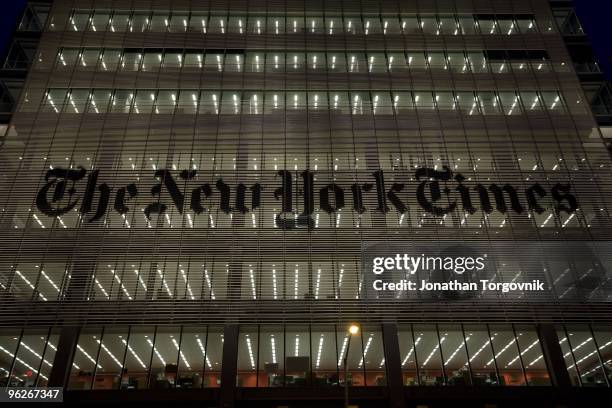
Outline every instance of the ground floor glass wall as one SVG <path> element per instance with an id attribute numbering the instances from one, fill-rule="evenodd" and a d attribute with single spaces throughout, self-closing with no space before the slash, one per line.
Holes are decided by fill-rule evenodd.
<path id="1" fill-rule="evenodd" d="M 0 387 L 43 387 L 47 385 L 58 344 L 59 330 L 46 328 L 34 329 L 0 329 Z"/>
<path id="2" fill-rule="evenodd" d="M 84 327 L 80 332 L 71 367 L 68 390 L 191 389 L 220 387 L 223 360 L 224 330 L 222 326 L 109 326 L 105 327 Z M 243 388 L 302 387 L 338 387 L 346 383 L 358 387 L 386 386 L 387 382 L 387 365 L 381 325 L 361 325 L 358 333 L 350 336 L 347 325 L 314 325 L 241 325 L 238 333 L 236 385 Z M 404 386 L 551 386 L 550 374 L 542 351 L 541 340 L 535 326 L 526 325 L 448 324 L 397 325 L 397 335 Z M 47 386 L 59 342 L 61 328 L 7 329 L 0 332 L 0 387 L 19 387 Z M 557 325 L 558 340 L 572 384 L 578 387 L 606 387 L 612 382 L 612 327 L 577 325 Z"/>
<path id="3" fill-rule="evenodd" d="M 147 327 L 123 327 L 86 328 L 82 331 L 77 345 L 68 388 L 81 390 L 92 389 L 105 390 L 190 388 L 219 387 L 222 359 L 223 332 L 221 327 Z"/>

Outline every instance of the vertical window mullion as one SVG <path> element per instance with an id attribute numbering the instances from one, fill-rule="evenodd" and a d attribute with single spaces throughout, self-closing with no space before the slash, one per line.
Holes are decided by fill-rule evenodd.
<path id="1" fill-rule="evenodd" d="M 147 389 L 150 389 L 151 381 L 152 368 L 152 364 L 155 353 L 155 345 L 157 333 L 157 324 L 154 328 L 152 343 L 152 347 L 151 349 L 149 362 L 147 374 Z"/>
<path id="2" fill-rule="evenodd" d="M 609 375 L 608 377 L 607 372 L 605 365 L 605 361 L 602 356 L 601 353 L 596 337 L 591 324 L 589 324 L 588 327 L 589 328 L 589 332 L 593 340 L 598 358 L 599 363 L 606 383 L 607 387 L 611 387 Z"/>
<path id="3" fill-rule="evenodd" d="M 173 386 L 172 388 L 177 388 L 178 383 L 179 379 L 179 370 L 181 359 L 181 343 L 183 330 L 183 326 L 181 324 L 179 331 L 179 336 L 178 347 L 176 357 L 176 374 Z M 172 343 L 172 341 L 169 342 Z"/>
<path id="4" fill-rule="evenodd" d="M 365 354 L 364 345 L 363 328 L 359 329 L 359 333 L 361 341 L 361 353 L 363 364 L 362 363 L 362 368 L 364 379 L 364 386 L 367 386 L 366 373 L 366 367 Z M 347 357 L 349 350 L 349 346 L 347 346 Z M 350 332 L 348 336 L 351 336 Z"/>
<path id="5" fill-rule="evenodd" d="M 12 360 L 9 371 L 9 376 L 7 381 L 7 387 L 10 386 L 10 382 L 11 378 L 13 375 L 15 367 L 17 360 L 17 358 L 22 341 L 24 333 L 24 329 L 21 329 L 16 346 Z"/>
<path id="6" fill-rule="evenodd" d="M 99 361 L 101 352 L 101 348 L 105 333 L 105 326 L 103 326 L 100 335 L 100 340 L 98 344 L 98 349 L 97 349 L 93 372 L 89 389 L 92 390 L 94 385 L 96 374 L 97 376 L 97 369 L 99 365 Z"/>
<path id="7" fill-rule="evenodd" d="M 283 387 L 286 387 L 286 351 L 287 347 L 286 338 L 286 324 L 283 324 L 283 361 L 283 378 L 282 383 Z M 283 283 L 283 287 L 285 286 Z"/>
<path id="8" fill-rule="evenodd" d="M 202 383 L 200 388 L 204 388 L 205 383 L 206 379 L 207 366 L 208 344 L 208 340 L 210 327 L 208 324 L 206 327 L 206 333 L 204 343 L 204 349 L 203 362 L 202 379 Z"/>
<path id="9" fill-rule="evenodd" d="M 309 339 L 309 352 L 310 372 L 310 379 L 309 384 L 312 385 L 314 384 L 313 360 L 312 334 L 312 325 L 310 324 L 308 325 Z M 323 27 L 324 31 L 325 29 L 325 24 Z"/>
<path id="10" fill-rule="evenodd" d="M 487 334 L 489 339 L 489 343 L 491 347 L 492 354 L 495 371 L 497 379 L 497 384 L 501 386 L 501 378 L 499 372 L 497 361 L 494 344 L 493 343 L 493 339 L 492 339 L 489 325 L 487 323 L 486 328 Z"/>
<path id="11" fill-rule="evenodd" d="M 128 332 L 126 338 L 126 343 L 124 347 L 124 351 L 120 370 L 118 386 L 118 389 L 121 390 L 121 388 L 123 380 L 123 376 L 125 368 L 125 364 L 127 357 L 128 348 L 130 340 L 132 327 L 131 324 L 128 328 Z"/>
<path id="12" fill-rule="evenodd" d="M 415 361 L 415 366 L 417 378 L 417 383 L 420 387 L 422 385 L 421 382 L 418 357 L 417 350 L 417 345 L 415 341 L 414 332 L 414 325 L 410 324 L 409 328 L 411 336 L 413 348 L 413 352 Z"/>
<path id="13" fill-rule="evenodd" d="M 42 356 L 37 369 L 36 376 L 34 380 L 34 385 L 38 387 L 38 381 L 41 375 L 41 372 L 45 357 L 52 329 L 53 328 L 49 327 L 45 341 L 45 342 L 41 355 Z"/>
<path id="14" fill-rule="evenodd" d="M 564 334 L 565 334 L 572 362 L 577 375 L 576 376 L 578 379 L 579 384 L 582 388 L 583 384 L 582 379 L 579 368 L 577 364 L 574 352 L 570 338 L 569 334 L 565 325 L 563 325 Z"/>
<path id="15" fill-rule="evenodd" d="M 338 335 L 337 326 L 338 325 L 334 324 L 334 341 L 336 358 L 334 361 L 334 366 L 335 364 L 337 375 L 338 381 L 338 385 L 339 387 L 340 371 L 340 367 L 337 362 L 339 361 L 338 342 Z"/>
<path id="16" fill-rule="evenodd" d="M 261 326 L 257 324 L 257 344 L 255 348 L 257 354 L 256 357 L 256 387 L 259 387 L 259 360 L 261 352 L 261 348 L 260 350 L 261 344 L 261 337 L 260 339 L 261 333 Z"/>
<path id="17" fill-rule="evenodd" d="M 436 331 L 436 335 L 438 342 L 438 349 L 440 358 L 441 366 L 443 377 L 444 385 L 448 385 L 448 376 L 446 372 L 444 356 L 442 348 L 442 341 L 441 343 L 440 338 L 439 325 L 437 324 L 435 325 Z"/>
<path id="18" fill-rule="evenodd" d="M 465 330 L 464 325 L 462 322 L 460 325 L 462 338 L 463 340 L 463 346 L 465 351 L 466 359 L 466 363 L 468 367 L 468 372 L 470 381 L 470 385 L 474 385 L 474 380 L 470 359 L 470 354 L 467 345 L 467 340 L 465 334 Z"/>
<path id="19" fill-rule="evenodd" d="M 518 356 L 525 383 L 526 386 L 529 386 L 529 384 L 524 364 L 519 340 L 516 331 L 515 324 L 511 324 L 513 336 L 514 336 L 517 347 Z"/>

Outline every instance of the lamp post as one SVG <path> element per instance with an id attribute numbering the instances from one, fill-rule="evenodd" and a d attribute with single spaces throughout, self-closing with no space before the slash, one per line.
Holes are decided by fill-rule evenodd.
<path id="1" fill-rule="evenodd" d="M 353 323 L 348 329 L 348 338 L 346 352 L 343 360 L 344 370 L 344 400 L 345 398 L 344 408 L 348 408 L 349 404 L 348 383 L 348 356 L 350 347 L 351 337 L 359 332 L 359 327 Z"/>

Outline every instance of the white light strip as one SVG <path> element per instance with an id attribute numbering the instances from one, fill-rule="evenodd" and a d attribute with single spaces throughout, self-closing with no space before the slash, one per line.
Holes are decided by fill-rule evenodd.
<path id="1" fill-rule="evenodd" d="M 130 345 L 127 345 L 127 343 L 128 342 L 124 339 L 122 339 L 123 344 L 126 344 L 128 349 L 141 366 L 142 368 L 146 369 L 147 367 L 140 358 L 135 352 Z"/>
<path id="2" fill-rule="evenodd" d="M 256 292 L 255 280 L 254 275 L 253 269 L 249 269 L 249 274 L 251 286 L 252 293 L 252 297 L 254 300 L 257 299 Z"/>
<path id="3" fill-rule="evenodd" d="M 153 344 L 151 340 L 147 338 L 147 343 L 152 347 L 154 352 L 160 361 L 161 361 L 162 365 L 166 366 L 166 362 L 161 355 L 158 350 L 154 347 L 153 348 Z"/>
<path id="4" fill-rule="evenodd" d="M 600 370 L 601 370 L 601 366 L 599 365 L 596 366 L 596 367 L 582 374 L 581 377 L 583 377 L 595 371 Z M 608 365 L 612 362 L 612 360 L 608 360 L 603 364 Z"/>
<path id="5" fill-rule="evenodd" d="M 147 289 L 147 288 L 142 278 L 138 269 L 134 269 L 134 271 L 137 276 L 139 282 L 141 286 L 144 290 L 146 293 Z"/>
<path id="6" fill-rule="evenodd" d="M 0 351 L 2 351 L 9 355 L 12 359 L 14 357 L 16 361 L 17 361 L 35 373 L 38 373 L 38 371 L 21 359 L 22 358 L 17 357 L 12 353 L 7 350 L 1 346 L 0 347 Z M 41 373 L 38 374 L 46 380 L 48 380 L 48 377 L 47 377 Z"/>
<path id="7" fill-rule="evenodd" d="M 40 227 L 44 229 L 45 227 L 45 225 L 44 225 L 36 214 L 33 214 L 33 217 L 37 222 L 40 226 Z"/>
<path id="8" fill-rule="evenodd" d="M 271 335 L 271 345 L 272 359 L 272 363 L 275 364 L 276 364 L 277 361 L 276 356 L 276 346 L 275 339 L 274 335 Z"/>
<path id="9" fill-rule="evenodd" d="M 489 340 L 486 341 L 478 350 L 469 360 L 469 362 L 471 362 L 487 347 L 491 342 L 490 338 Z"/>
<path id="10" fill-rule="evenodd" d="M 95 365 L 96 363 L 95 359 L 91 356 L 79 345 L 77 345 L 77 349 L 89 360 Z M 103 367 L 99 364 L 96 366 L 101 369 L 103 369 Z"/>
<path id="11" fill-rule="evenodd" d="M 363 355 L 359 363 L 358 367 L 362 367 L 364 362 L 364 358 L 366 357 L 372 342 L 373 338 L 373 334 L 370 334 L 370 335 L 367 342 L 363 352 Z"/>
<path id="12" fill-rule="evenodd" d="M 562 225 L 562 228 L 566 227 L 567 224 L 574 218 L 575 214 L 576 213 L 572 213 L 565 221 Z"/>
<path id="13" fill-rule="evenodd" d="M 435 346 L 426 359 L 423 363 L 422 366 L 423 367 L 426 365 L 433 356 L 435 352 L 439 349 L 441 344 L 445 341 L 446 337 L 447 336 L 443 336 L 440 340 L 440 342 Z"/>
<path id="14" fill-rule="evenodd" d="M 319 294 L 321 275 L 321 269 L 318 269 L 317 272 L 316 284 L 315 289 L 315 299 L 317 299 L 319 298 Z"/>
<path id="15" fill-rule="evenodd" d="M 541 355 L 535 359 L 530 363 L 529 362 L 528 367 L 530 367 L 536 363 L 543 358 L 543 355 Z"/>
<path id="16" fill-rule="evenodd" d="M 162 272 L 159 268 L 157 271 L 157 272 L 162 281 L 162 283 L 167 293 L 170 297 L 172 297 L 172 293 L 170 290 Z"/>
<path id="17" fill-rule="evenodd" d="M 537 339 L 524 350 L 520 353 L 520 356 L 522 356 L 535 346 L 535 345 L 539 343 L 539 339 L 538 341 Z M 519 359 L 519 355 L 516 356 L 516 357 L 509 362 L 507 363 L 506 368 L 507 368 L 511 365 L 517 360 Z"/>
<path id="18" fill-rule="evenodd" d="M 121 363 L 108 349 L 105 345 L 100 342 L 100 340 L 96 340 L 96 341 L 99 345 L 100 343 L 102 348 L 111 358 L 120 368 L 122 368 L 122 364 Z"/>
<path id="19" fill-rule="evenodd" d="M 550 221 L 553 216 L 552 212 L 540 226 L 541 228 L 545 227 L 548 222 Z"/>
<path id="20" fill-rule="evenodd" d="M 47 366 L 52 367 L 52 364 L 48 361 L 47 360 L 42 358 L 42 355 L 37 352 L 25 343 L 24 342 L 20 342 L 21 347 L 22 346 L 35 356 L 40 360 L 44 360 L 43 361 Z"/>
<path id="21" fill-rule="evenodd" d="M 246 335 L 246 341 L 251 365 L 252 369 L 255 369 L 255 362 L 252 349 L 251 340 L 249 336 L 250 335 Z"/>
<path id="22" fill-rule="evenodd" d="M 132 298 L 120 279 L 114 269 L 111 269 L 112 274 L 115 281 L 120 284 L 120 286 L 124 293 L 128 298 L 130 300 L 132 300 Z"/>
<path id="23" fill-rule="evenodd" d="M 189 370 L 191 370 L 191 366 L 190 365 L 186 359 L 184 355 L 182 350 L 180 350 L 179 345 L 175 338 L 173 336 L 171 340 L 177 351 L 179 351 L 179 354 L 181 358 Z"/>
<path id="24" fill-rule="evenodd" d="M 584 345 L 590 341 L 594 340 L 593 339 L 592 337 L 589 337 L 577 346 L 575 348 L 571 349 L 575 352 L 584 346 Z M 568 352 L 564 354 L 564 358 L 568 357 L 571 353 L 571 351 L 568 351 Z"/>
<path id="25" fill-rule="evenodd" d="M 590 353 L 586 355 L 580 359 L 576 361 L 576 365 L 577 365 L 581 363 L 585 360 L 591 357 L 596 354 L 597 354 L 597 350 L 595 350 Z M 606 347 L 612 344 L 612 341 L 609 341 L 609 342 L 602 346 L 600 349 L 601 350 Z"/>
<path id="26" fill-rule="evenodd" d="M 466 347 L 467 340 L 468 342 L 470 338 L 470 336 L 467 336 L 464 342 L 463 340 L 460 345 L 457 347 L 444 364 L 446 367 L 450 362 L 458 353 L 461 349 L 461 348 Z"/>
<path id="27" fill-rule="evenodd" d="M 199 347 L 203 355 L 204 356 L 205 356 L 206 363 L 210 370 L 211 368 L 212 370 L 212 365 L 207 354 L 205 349 L 202 343 L 200 338 L 199 337 L 196 339 Z"/>
<path id="28" fill-rule="evenodd" d="M 346 335 L 343 342 L 340 353 L 338 362 L 338 366 L 341 366 L 348 342 L 349 337 Z"/>
<path id="29" fill-rule="evenodd" d="M 516 340 L 514 337 L 510 342 L 501 349 L 494 357 L 495 358 L 490 360 L 485 366 L 485 367 L 488 366 L 493 363 L 494 359 L 495 359 L 496 359 L 508 349 Z"/>
<path id="30" fill-rule="evenodd" d="M 60 223 L 63 228 L 68 228 L 64 222 L 64 220 L 62 220 L 62 216 L 61 218 L 58 214 L 57 219 Z"/>
<path id="31" fill-rule="evenodd" d="M 212 288 L 212 284 L 208 273 L 207 269 L 205 269 L 205 278 L 207 283 L 208 289 L 209 287 L 210 296 L 212 300 L 215 300 L 215 296 L 214 292 Z"/>
<path id="32" fill-rule="evenodd" d="M 44 271 L 45 270 L 41 270 L 41 273 L 44 278 L 51 284 L 54 289 L 58 292 L 60 291 L 58 286 L 55 283 Z"/>
<path id="33" fill-rule="evenodd" d="M 187 217 L 190 228 L 193 228 L 193 221 L 191 216 L 188 212 Z"/>
<path id="34" fill-rule="evenodd" d="M 320 361 L 323 348 L 324 340 L 324 336 L 322 333 L 319 340 L 318 350 L 317 353 L 316 364 L 316 368 L 318 369 L 320 365 Z"/>
<path id="35" fill-rule="evenodd" d="M 34 285 L 18 270 L 15 270 L 15 272 L 29 287 L 33 290 L 35 289 Z"/>
<path id="36" fill-rule="evenodd" d="M 186 285 L 187 291 L 191 300 L 195 300 L 195 296 L 194 296 L 190 285 L 185 272 L 183 269 L 180 269 L 181 275 Z"/>
<path id="37" fill-rule="evenodd" d="M 110 297 L 104 288 L 101 284 L 97 279 L 98 278 L 94 278 L 94 280 L 98 287 L 106 297 L 108 300 Z"/>
<path id="38" fill-rule="evenodd" d="M 277 282 L 276 271 L 274 268 L 272 271 L 273 295 L 273 299 L 277 299 Z"/>
<path id="39" fill-rule="evenodd" d="M 296 334 L 295 337 L 295 346 L 294 353 L 295 357 L 299 356 L 299 345 L 300 343 L 299 334 Z"/>
<path id="40" fill-rule="evenodd" d="M 415 350 L 415 346 L 420 342 L 421 338 L 421 336 L 419 336 L 416 340 L 414 345 L 413 346 L 409 351 L 402 362 L 402 366 L 405 365 L 412 354 Z"/>

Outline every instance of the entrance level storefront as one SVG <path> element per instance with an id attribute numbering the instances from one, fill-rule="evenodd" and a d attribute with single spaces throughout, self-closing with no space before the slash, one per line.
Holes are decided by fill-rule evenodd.
<path id="1" fill-rule="evenodd" d="M 348 383 L 351 401 L 361 407 L 403 404 L 441 406 L 450 399 L 458 398 L 477 406 L 492 403 L 499 407 L 525 397 L 545 404 L 588 398 L 599 394 L 597 389 L 608 390 L 612 374 L 612 329 L 598 326 L 491 324 L 359 324 L 359 333 L 349 334 L 346 324 L 326 325 L 286 325 L 164 326 L 108 326 L 5 330 L 0 338 L 3 386 L 64 386 L 67 401 L 93 402 L 169 400 L 194 401 L 211 406 L 307 406 L 315 401 L 320 406 L 340 406 L 343 402 L 344 385 Z"/>

